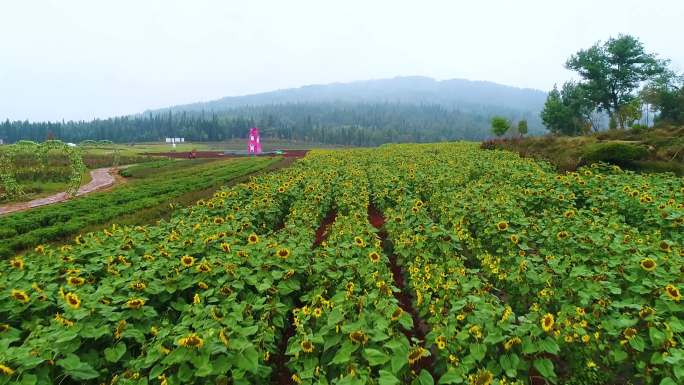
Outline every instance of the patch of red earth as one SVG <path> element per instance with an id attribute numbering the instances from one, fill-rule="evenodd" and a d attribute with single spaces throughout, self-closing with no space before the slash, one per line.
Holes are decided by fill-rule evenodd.
<path id="1" fill-rule="evenodd" d="M 277 353 L 272 357 L 271 362 L 274 368 L 271 375 L 271 384 L 288 385 L 292 384 L 291 373 L 286 365 L 288 358 L 286 352 L 289 339 L 295 335 L 295 328 L 294 324 L 293 313 L 289 311 L 286 327 L 281 338 L 277 346 Z"/>
<path id="2" fill-rule="evenodd" d="M 331 209 L 326 216 L 322 221 L 315 233 L 315 239 L 312 248 L 318 247 L 321 243 L 327 239 L 329 230 L 332 224 L 336 220 L 337 210 Z"/>
<path id="3" fill-rule="evenodd" d="M 293 383 L 290 370 L 286 366 L 288 359 L 286 352 L 289 339 L 295 335 L 295 329 L 293 315 L 291 311 L 288 315 L 287 325 L 278 344 L 277 353 L 273 356 L 271 361 L 274 367 L 271 378 L 271 383 L 281 385 L 289 385 Z M 316 231 L 314 243 L 312 245 L 312 249 L 320 245 L 328 236 L 330 227 L 335 220 L 338 212 L 332 208 L 323 219 Z M 302 304 L 295 304 L 296 308 Z"/>
<path id="4" fill-rule="evenodd" d="M 397 262 L 397 256 L 390 252 L 389 255 L 390 269 L 392 273 L 395 286 L 400 289 L 400 292 L 393 293 L 402 309 L 411 315 L 413 322 L 413 329 L 404 331 L 404 333 L 410 341 L 412 337 L 425 342 L 425 336 L 429 329 L 426 323 L 421 319 L 413 306 L 411 296 L 407 291 L 402 268 Z M 387 244 L 388 234 L 384 228 L 385 220 L 384 216 L 376 207 L 372 205 L 368 207 L 368 220 L 375 228 L 379 230 L 378 235 L 381 241 L 381 245 L 384 249 Z M 427 371 L 434 377 L 434 359 L 432 355 L 427 357 L 422 358 L 411 366 L 412 370 L 418 373 L 423 369 Z"/>
<path id="5" fill-rule="evenodd" d="M 171 158 L 183 159 L 202 158 L 232 158 L 249 157 L 255 155 L 237 154 L 226 154 L 222 151 L 198 151 L 194 153 L 194 157 L 191 156 L 191 152 L 171 152 L 149 153 L 145 153 L 142 155 L 157 156 L 165 156 Z M 279 156 L 287 158 L 303 158 L 309 150 L 289 150 L 280 155 L 272 154 L 268 154 L 256 155 L 260 157 L 272 157 Z"/>

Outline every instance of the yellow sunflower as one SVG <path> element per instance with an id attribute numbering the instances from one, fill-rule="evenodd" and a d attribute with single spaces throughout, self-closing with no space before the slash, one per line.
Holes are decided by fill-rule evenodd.
<path id="1" fill-rule="evenodd" d="M 381 257 L 380 256 L 376 251 L 373 251 L 369 253 L 369 257 L 371 261 L 371 262 L 375 263 L 379 262 Z"/>
<path id="2" fill-rule="evenodd" d="M 127 307 L 131 309 L 139 309 L 144 305 L 146 301 L 143 299 L 139 298 L 135 298 L 128 301 L 127 302 Z"/>
<path id="3" fill-rule="evenodd" d="M 66 293 L 65 297 L 66 303 L 67 301 L 68 306 L 74 309 L 78 309 L 81 305 L 81 301 L 77 294 L 73 293 L 69 292 L 71 293 Z"/>
<path id="4" fill-rule="evenodd" d="M 665 290 L 667 294 L 672 300 L 676 301 L 680 301 L 682 297 L 682 296 L 679 289 L 675 286 L 671 284 L 668 284 L 665 288 Z"/>
<path id="5" fill-rule="evenodd" d="M 253 233 L 248 236 L 248 243 L 252 245 L 258 243 L 259 241 L 259 237 L 254 233 Z"/>
<path id="6" fill-rule="evenodd" d="M 289 258 L 290 254 L 290 250 L 287 248 L 279 248 L 276 253 L 278 257 L 282 259 L 286 259 Z"/>
<path id="7" fill-rule="evenodd" d="M 29 296 L 25 291 L 21 290 L 13 289 L 11 292 L 11 297 L 20 302 L 25 303 L 29 301 Z"/>
<path id="8" fill-rule="evenodd" d="M 493 375 L 490 371 L 481 369 L 474 375 L 470 375 L 468 379 L 469 381 L 469 385 L 491 385 L 493 380 Z"/>
<path id="9" fill-rule="evenodd" d="M 196 266 L 197 273 L 198 272 L 203 273 L 207 273 L 212 271 L 211 267 L 208 263 L 204 262 L 203 262 Z"/>
<path id="10" fill-rule="evenodd" d="M 422 347 L 419 346 L 412 349 L 411 350 L 408 355 L 408 361 L 410 365 L 412 365 L 419 361 L 420 359 L 424 357 L 427 352 L 427 350 Z"/>
<path id="11" fill-rule="evenodd" d="M 12 259 L 11 259 L 9 263 L 11 267 L 17 269 L 22 270 L 24 267 L 24 261 L 20 256 L 19 258 L 18 256 Z"/>
<path id="12" fill-rule="evenodd" d="M 640 262 L 641 268 L 645 270 L 646 271 L 650 272 L 656 269 L 657 265 L 655 261 L 651 258 L 643 258 Z"/>
<path id="13" fill-rule="evenodd" d="M 314 346 L 312 342 L 308 340 L 305 340 L 301 342 L 300 345 L 302 349 L 305 353 L 310 353 L 314 351 Z"/>
<path id="14" fill-rule="evenodd" d="M 550 313 L 546 313 L 542 318 L 541 323 L 542 329 L 547 332 L 551 331 L 553 328 L 555 321 L 554 316 Z"/>
<path id="15" fill-rule="evenodd" d="M 185 267 L 190 267 L 194 264 L 195 258 L 189 255 L 185 255 L 181 257 L 181 264 Z"/>
<path id="16" fill-rule="evenodd" d="M 350 333 L 349 337 L 352 342 L 364 345 L 368 340 L 368 336 L 362 331 L 358 330 L 351 333 Z"/>
<path id="17" fill-rule="evenodd" d="M 75 286 L 80 286 L 84 284 L 85 280 L 85 279 L 81 277 L 71 276 L 72 277 L 68 277 L 67 280 L 68 285 Z"/>
<path id="18" fill-rule="evenodd" d="M 623 333 L 624 337 L 629 340 L 633 338 L 637 335 L 637 330 L 634 328 L 628 328 L 623 331 Z"/>
<path id="19" fill-rule="evenodd" d="M 12 376 L 15 372 L 13 369 L 5 365 L 0 363 L 0 373 L 8 377 Z"/>
<path id="20" fill-rule="evenodd" d="M 509 225 L 507 221 L 501 221 L 497 223 L 496 226 L 499 231 L 506 231 L 509 227 Z"/>
<path id="21" fill-rule="evenodd" d="M 403 313 L 403 309 L 401 307 L 397 307 L 394 311 L 391 316 L 391 319 L 392 321 L 396 321 L 400 318 Z"/>
<path id="22" fill-rule="evenodd" d="M 180 339 L 179 338 L 178 344 L 181 346 L 190 348 L 194 348 L 198 349 L 202 347 L 204 343 L 203 339 L 198 336 L 199 335 L 193 334 L 191 334 L 187 336 Z"/>

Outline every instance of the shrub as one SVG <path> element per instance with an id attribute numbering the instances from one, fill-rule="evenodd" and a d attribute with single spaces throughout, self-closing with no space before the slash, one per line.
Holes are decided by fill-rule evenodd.
<path id="1" fill-rule="evenodd" d="M 636 144 L 620 142 L 606 142 L 602 143 L 596 143 L 588 146 L 584 151 L 583 158 L 590 163 L 602 161 L 621 165 L 629 163 L 633 161 L 644 159 L 648 154 L 648 150 L 646 147 Z"/>

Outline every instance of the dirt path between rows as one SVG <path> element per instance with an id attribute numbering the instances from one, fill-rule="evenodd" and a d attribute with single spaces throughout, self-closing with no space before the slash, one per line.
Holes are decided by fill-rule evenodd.
<path id="1" fill-rule="evenodd" d="M 102 168 L 96 169 L 90 171 L 91 181 L 85 185 L 81 186 L 78 190 L 75 196 L 82 196 L 114 185 L 117 180 L 115 175 L 119 172 L 117 167 Z M 65 201 L 71 198 L 66 192 L 61 192 L 47 197 L 36 199 L 26 202 L 21 202 L 0 206 L 0 215 L 27 210 L 37 207 L 48 205 Z"/>

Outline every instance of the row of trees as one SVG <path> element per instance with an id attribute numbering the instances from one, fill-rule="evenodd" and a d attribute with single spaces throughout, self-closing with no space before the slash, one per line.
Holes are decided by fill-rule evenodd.
<path id="1" fill-rule="evenodd" d="M 108 140 L 121 143 L 126 142 L 158 141 L 168 137 L 184 137 L 190 141 L 219 141 L 246 137 L 249 127 L 258 126 L 265 137 L 293 140 L 346 145 L 369 146 L 390 142 L 427 142 L 462 139 L 479 140 L 487 136 L 489 128 L 489 116 L 503 110 L 484 107 L 477 111 L 473 110 L 465 111 L 436 104 L 420 105 L 393 103 L 367 104 L 337 103 L 291 103 L 237 108 L 216 113 L 198 112 L 168 112 L 90 121 L 50 122 L 6 121 L 0 124 L 0 137 L 10 144 L 22 139 L 40 141 L 50 138 L 77 143 L 87 139 Z M 532 120 L 531 129 L 541 133 L 541 122 L 532 111 L 526 114 L 515 111 L 503 111 L 508 116 Z"/>
<path id="2" fill-rule="evenodd" d="M 490 121 L 491 125 L 491 129 L 492 133 L 498 137 L 502 136 L 509 132 L 513 125 L 511 121 L 504 117 L 500 116 L 495 116 Z M 528 132 L 528 125 L 527 120 L 519 120 L 516 126 L 516 130 L 519 136 L 525 136 Z"/>
<path id="3" fill-rule="evenodd" d="M 644 46 L 637 38 L 627 35 L 621 35 L 604 42 L 599 42 L 587 49 L 579 51 L 567 60 L 566 67 L 579 75 L 580 81 L 570 81 L 563 84 L 561 88 L 555 87 L 549 94 L 541 115 L 543 123 L 551 132 L 568 135 L 576 135 L 599 130 L 606 119 L 610 128 L 624 128 L 634 126 L 642 117 L 643 111 L 654 112 L 658 124 L 684 124 L 684 78 L 676 74 L 668 68 L 670 62 L 659 58 L 656 54 L 646 52 Z"/>

